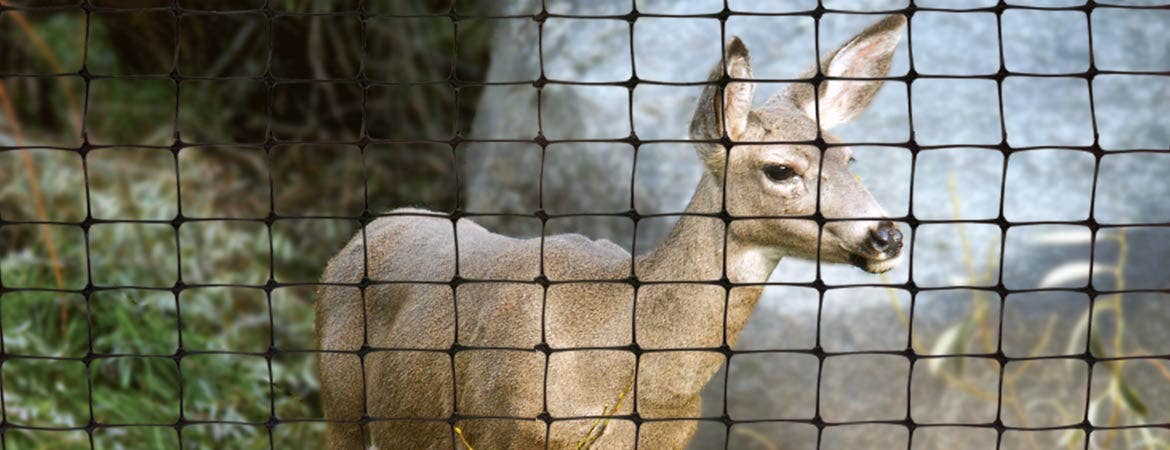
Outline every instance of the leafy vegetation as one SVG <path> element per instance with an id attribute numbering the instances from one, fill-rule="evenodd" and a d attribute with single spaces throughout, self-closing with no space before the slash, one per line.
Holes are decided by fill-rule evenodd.
<path id="1" fill-rule="evenodd" d="M 321 440 L 322 423 L 284 422 L 267 430 L 270 419 L 321 419 L 313 353 L 313 330 L 312 287 L 283 286 L 266 293 L 266 282 L 314 282 L 328 257 L 354 233 L 356 221 L 284 218 L 267 227 L 261 220 L 273 209 L 283 215 L 331 214 L 348 217 L 409 203 L 449 204 L 455 193 L 442 180 L 454 176 L 453 152 L 446 145 L 384 144 L 367 147 L 300 144 L 311 141 L 356 140 L 363 124 L 371 136 L 394 136 L 389 130 L 420 130 L 421 135 L 453 138 L 457 117 L 465 128 L 475 105 L 474 92 L 463 93 L 458 108 L 428 99 L 454 97 L 447 75 L 474 82 L 486 71 L 486 26 L 459 33 L 460 63 L 449 56 L 456 45 L 452 21 L 370 18 L 365 27 L 370 50 L 363 60 L 362 23 L 354 17 L 284 16 L 274 22 L 273 76 L 282 80 L 270 88 L 262 81 L 268 51 L 266 19 L 261 14 L 186 15 L 177 23 L 170 11 L 104 11 L 91 15 L 88 36 L 80 7 L 0 11 L 0 146 L 30 146 L 27 150 L 0 150 L 0 218 L 9 221 L 50 221 L 64 224 L 0 226 L 0 287 L 0 313 L 5 359 L 1 367 L 6 419 L 16 427 L 4 433 L 5 449 L 88 449 L 91 439 L 83 427 L 99 424 L 92 434 L 93 448 L 227 448 L 298 448 Z M 353 2 L 275 1 L 272 8 L 286 12 L 353 9 Z M 403 96 L 378 95 L 380 82 L 417 81 L 425 70 L 442 75 Z M 413 0 L 400 3 L 406 13 L 445 12 L 449 1 Z M 83 125 L 91 143 L 157 146 L 165 148 L 115 147 L 77 153 Z M 153 6 L 150 1 L 101 1 L 103 7 L 130 8 Z M 363 111 L 363 86 L 351 81 L 361 66 L 371 82 Z M 85 233 L 78 224 L 91 214 L 95 219 L 156 221 L 95 223 Z M 183 1 L 181 6 L 213 9 L 241 5 Z M 173 60 L 180 76 L 239 78 L 170 81 Z M 177 133 L 187 143 L 215 143 L 168 151 Z M 171 227 L 181 208 L 182 217 L 250 219 L 187 221 Z M 79 74 L 83 60 L 90 74 L 116 76 L 85 82 Z M 326 76 L 339 79 L 329 84 L 292 81 Z M 292 143 L 262 148 L 267 135 Z M 2 1 L 7 6 L 39 6 L 43 2 Z M 97 288 L 87 297 L 80 292 L 89 282 Z M 370 187 L 369 205 L 361 187 L 364 178 Z"/>

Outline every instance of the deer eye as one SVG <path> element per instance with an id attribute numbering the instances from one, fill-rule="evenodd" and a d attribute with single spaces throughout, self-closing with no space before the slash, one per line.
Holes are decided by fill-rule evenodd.
<path id="1" fill-rule="evenodd" d="M 771 164 L 764 167 L 763 171 L 766 177 L 772 181 L 779 182 L 787 180 L 792 178 L 796 175 L 794 170 L 790 166 L 775 164 Z"/>

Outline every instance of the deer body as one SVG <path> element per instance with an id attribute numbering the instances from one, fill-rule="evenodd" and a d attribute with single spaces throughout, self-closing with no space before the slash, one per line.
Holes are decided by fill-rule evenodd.
<path id="1" fill-rule="evenodd" d="M 858 180 L 848 173 L 848 152 L 789 145 L 746 145 L 727 148 L 701 143 L 698 150 L 707 168 L 688 207 L 665 241 L 650 253 L 635 258 L 615 244 L 570 234 L 522 240 L 494 234 L 465 218 L 455 222 L 424 210 L 400 209 L 372 223 L 328 264 L 318 298 L 317 323 L 322 399 L 328 421 L 327 448 L 387 448 L 546 448 L 573 448 L 685 448 L 697 428 L 697 421 L 647 421 L 637 431 L 628 414 L 646 418 L 700 418 L 700 391 L 727 359 L 716 348 L 735 345 L 762 291 L 762 285 L 736 286 L 729 291 L 716 282 L 724 277 L 732 283 L 763 283 L 784 255 L 850 263 L 874 273 L 891 269 L 900 255 L 901 237 Z M 790 89 L 753 111 L 750 83 L 734 81 L 724 89 L 708 85 L 694 116 L 691 136 L 708 140 L 723 135 L 742 142 L 811 140 L 818 132 L 815 106 L 808 112 L 813 93 Z M 825 60 L 825 71 L 832 76 L 883 77 L 905 19 L 895 16 L 873 25 Z M 819 95 L 821 124 L 831 117 L 849 119 L 868 104 L 881 81 L 831 81 Z M 726 72 L 735 79 L 750 79 L 750 60 L 738 38 L 726 47 Z M 819 225 L 808 218 L 756 218 L 807 215 L 820 211 L 827 216 L 867 218 Z M 562 418 L 616 415 L 599 429 L 595 418 Z M 726 221 L 710 214 L 722 212 L 749 218 Z M 352 286 L 367 276 L 376 282 L 361 290 Z M 635 367 L 631 343 L 644 350 Z M 460 437 L 446 421 L 456 413 Z M 547 289 L 532 281 L 543 275 L 549 282 Z M 455 344 L 469 348 L 455 352 L 453 361 L 448 351 Z M 725 67 L 721 63 L 711 77 L 718 79 Z M 364 365 L 356 353 L 365 346 Z M 554 419 L 547 428 L 542 413 Z M 631 276 L 643 283 L 635 290 Z"/>

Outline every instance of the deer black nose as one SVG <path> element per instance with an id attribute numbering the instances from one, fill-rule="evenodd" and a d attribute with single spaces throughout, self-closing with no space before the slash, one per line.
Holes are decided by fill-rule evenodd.
<path id="1" fill-rule="evenodd" d="M 893 223 L 889 221 L 883 221 L 875 228 L 870 230 L 870 236 L 871 242 L 875 250 L 881 253 L 886 253 L 892 256 L 899 253 L 903 244 L 903 235 Z"/>

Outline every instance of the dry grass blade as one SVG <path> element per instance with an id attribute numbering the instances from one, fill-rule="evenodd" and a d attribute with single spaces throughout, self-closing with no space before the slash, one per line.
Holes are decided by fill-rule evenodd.
<path id="1" fill-rule="evenodd" d="M 740 427 L 732 428 L 732 432 L 740 434 L 750 438 L 761 445 L 768 450 L 780 450 L 780 447 L 770 440 L 767 436 L 760 432 L 749 428 Z"/>
<path id="2" fill-rule="evenodd" d="M 470 443 L 459 426 L 453 426 L 454 431 L 456 435 L 459 439 L 461 443 L 465 446 L 466 450 L 474 450 L 474 447 Z"/>
<path id="3" fill-rule="evenodd" d="M 626 396 L 630 391 L 634 385 L 635 375 L 632 373 L 630 379 L 627 385 L 619 395 L 615 403 L 612 408 L 608 406 L 603 407 L 602 417 L 597 418 L 588 431 L 585 438 L 578 444 L 577 450 L 586 450 L 592 448 L 592 446 L 604 433 L 611 419 L 610 417 L 616 413 L 620 408 Z"/>
<path id="4" fill-rule="evenodd" d="M 62 64 L 45 40 L 35 30 L 24 15 L 17 10 L 5 13 L 15 21 L 38 52 L 56 72 L 64 72 Z M 36 171 L 35 161 L 28 151 L 21 151 L 21 157 L 23 165 L 29 179 L 30 190 L 33 196 L 38 219 L 47 222 L 48 216 Z M 55 280 L 59 289 L 64 289 L 63 271 L 58 252 L 48 225 L 40 225 L 40 233 L 49 254 Z M 3 104 L 4 112 L 8 119 L 18 146 L 24 145 L 24 139 L 19 120 L 5 87 L 4 83 L 0 82 L 0 100 Z M 63 295 L 58 295 L 60 315 L 60 327 L 62 331 L 67 327 L 69 316 Z M 70 111 L 79 111 L 75 106 L 79 103 L 70 89 L 63 89 L 64 95 L 71 106 Z M 80 125 L 80 117 L 71 113 L 70 118 L 76 127 Z M 6 2 L 0 0 L 0 6 L 8 6 Z M 61 79 L 62 84 L 66 83 L 65 79 Z"/>
<path id="5" fill-rule="evenodd" d="M 33 195 L 36 213 L 39 220 L 48 222 L 48 214 L 37 174 L 35 161 L 29 151 L 23 149 L 20 153 L 24 169 L 28 178 L 30 191 Z M 65 289 L 62 264 L 48 224 L 41 224 L 38 228 L 43 242 L 48 252 L 56 284 L 58 289 Z M 2 104 L 5 116 L 9 118 L 9 122 L 18 147 L 24 144 L 24 136 L 16 113 L 8 94 L 4 83 L 0 81 L 0 104 Z M 68 323 L 69 315 L 63 294 L 58 294 L 60 317 L 60 328 L 63 333 Z"/>
<path id="6" fill-rule="evenodd" d="M 8 11 L 4 13 L 14 20 L 24 33 L 28 40 L 36 49 L 41 56 L 49 63 L 53 70 L 59 73 L 64 72 L 63 66 L 58 58 L 46 41 L 36 31 L 28 21 L 24 14 L 18 11 Z M 63 89 L 63 93 L 69 103 L 71 112 L 80 110 L 77 108 L 78 102 L 71 89 Z M 80 125 L 80 117 L 75 114 L 70 114 L 75 126 Z M 9 6 L 6 1 L 0 0 L 0 5 L 5 7 Z M 60 80 L 63 85 L 67 82 L 62 77 Z M 15 124 L 15 115 L 10 115 L 10 116 Z"/>

